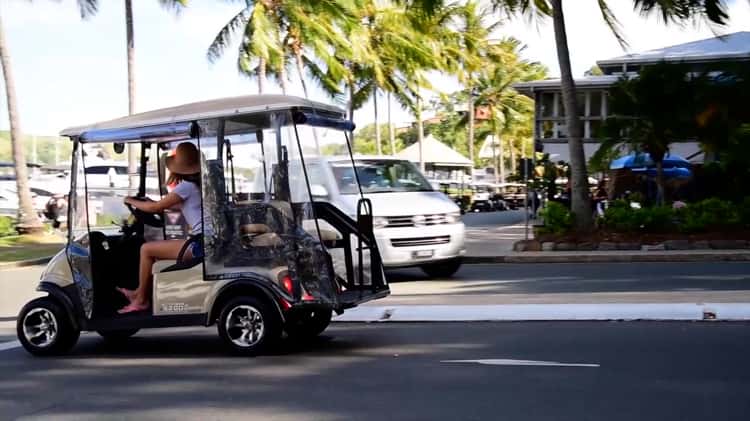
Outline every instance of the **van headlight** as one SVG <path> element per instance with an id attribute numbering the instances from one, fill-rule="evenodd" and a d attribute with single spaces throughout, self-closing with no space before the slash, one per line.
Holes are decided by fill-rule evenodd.
<path id="1" fill-rule="evenodd" d="M 384 228 L 388 226 L 388 222 L 387 218 L 383 217 L 373 217 L 373 228 L 377 229 L 382 228 Z"/>
<path id="2" fill-rule="evenodd" d="M 461 216 L 460 212 L 453 212 L 445 215 L 445 220 L 447 224 L 453 224 L 457 223 L 461 221 Z"/>

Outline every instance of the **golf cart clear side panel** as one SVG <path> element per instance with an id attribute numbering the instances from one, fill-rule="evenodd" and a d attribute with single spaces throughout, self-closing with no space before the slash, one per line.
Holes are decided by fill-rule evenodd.
<path id="1" fill-rule="evenodd" d="M 308 125 L 297 125 L 300 143 L 305 154 L 312 195 L 315 202 L 328 204 L 349 219 L 353 225 L 349 228 L 345 225 L 337 228 L 317 214 L 321 235 L 331 257 L 336 276 L 345 289 L 366 288 L 373 287 L 373 277 L 371 249 L 364 241 L 360 246 L 361 234 L 356 222 L 358 201 L 363 197 L 360 192 L 361 170 L 355 175 L 355 165 L 349 155 L 346 132 L 336 127 L 312 127 Z"/>
<path id="2" fill-rule="evenodd" d="M 67 254 L 70 262 L 72 275 L 86 316 L 90 318 L 93 310 L 93 290 L 90 254 L 90 242 L 88 222 L 89 216 L 83 150 L 82 145 L 76 141 L 72 158 L 71 185 L 71 194 L 69 206 L 69 242 L 67 248 Z"/>
<path id="3" fill-rule="evenodd" d="M 216 130 L 223 142 L 214 142 L 219 152 L 216 159 L 206 159 L 203 170 L 204 226 L 213 228 L 211 233 L 205 232 L 205 269 L 207 278 L 247 277 L 258 278 L 268 281 L 294 302 L 305 297 L 328 303 L 335 303 L 336 297 L 331 271 L 326 264 L 325 253 L 316 229 L 296 139 L 288 111 L 241 116 L 226 120 L 222 130 Z M 253 181 L 244 183 L 238 179 L 242 173 L 252 177 Z M 201 148 L 214 147 L 201 140 Z"/>

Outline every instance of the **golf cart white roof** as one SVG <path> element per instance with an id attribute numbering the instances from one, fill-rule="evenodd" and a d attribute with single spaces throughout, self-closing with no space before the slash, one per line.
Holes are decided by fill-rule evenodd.
<path id="1" fill-rule="evenodd" d="M 344 111 L 337 107 L 293 96 L 275 95 L 250 95 L 209 100 L 149 111 L 89 125 L 66 128 L 60 132 L 60 136 L 75 137 L 81 137 L 88 132 L 123 130 L 154 126 L 162 126 L 180 123 L 188 123 L 198 120 L 294 109 L 300 109 L 313 111 L 328 115 L 334 114 L 342 119 L 345 115 Z"/>

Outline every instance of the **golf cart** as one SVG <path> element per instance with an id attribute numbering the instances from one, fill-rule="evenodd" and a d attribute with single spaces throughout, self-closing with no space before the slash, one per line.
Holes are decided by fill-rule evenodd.
<path id="1" fill-rule="evenodd" d="M 143 328 L 217 325 L 220 337 L 233 352 L 255 355 L 280 338 L 283 331 L 293 338 L 308 338 L 320 334 L 328 325 L 334 311 L 338 314 L 361 303 L 389 295 L 373 230 L 371 203 L 360 195 L 354 215 L 347 215 L 329 203 L 313 200 L 305 159 L 339 143 L 350 150 L 346 133 L 354 128 L 341 109 L 294 97 L 275 95 L 261 95 L 220 99 L 157 110 L 62 131 L 73 143 L 67 247 L 49 262 L 37 289 L 48 294 L 27 304 L 18 315 L 17 334 L 25 349 L 36 356 L 66 353 L 76 342 L 81 331 L 96 331 L 107 340 L 123 340 Z M 117 313 L 128 301 L 116 288 L 134 289 L 138 283 L 139 249 L 145 242 L 180 236 L 174 215 L 151 214 L 123 205 L 125 195 L 157 200 L 167 194 L 165 157 L 182 142 L 192 142 L 201 153 L 202 234 L 187 237 L 176 261 L 158 260 L 153 266 L 152 307 L 145 311 L 123 314 Z M 102 212 L 93 219 L 87 209 L 92 189 L 87 188 L 84 146 L 109 143 L 121 154 L 126 146 L 140 148 L 139 172 L 130 176 L 138 191 L 108 188 L 114 201 L 103 203 Z M 253 168 L 264 181 L 262 191 L 243 191 L 247 183 L 234 182 L 244 167 Z M 186 251 L 195 241 L 203 245 L 204 256 L 192 258 Z M 154 171 L 158 172 L 158 190 L 146 189 L 146 177 Z"/>

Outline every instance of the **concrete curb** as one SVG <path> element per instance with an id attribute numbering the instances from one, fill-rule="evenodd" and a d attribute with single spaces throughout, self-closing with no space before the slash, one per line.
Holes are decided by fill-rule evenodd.
<path id="1" fill-rule="evenodd" d="M 48 256 L 44 257 L 35 259 L 25 260 L 13 262 L 8 262 L 0 263 L 0 270 L 3 269 L 25 267 L 45 264 L 49 262 L 54 256 Z"/>
<path id="2" fill-rule="evenodd" d="M 496 305 L 413 305 L 391 306 L 363 306 L 352 309 L 332 319 L 337 322 L 465 322 L 498 321 L 631 321 L 639 320 L 660 321 L 750 321 L 750 303 L 610 303 L 608 304 L 518 304 Z"/>
<path id="3" fill-rule="evenodd" d="M 720 251 L 715 252 L 695 252 L 691 253 L 679 252 L 639 252 L 635 253 L 621 252 L 610 253 L 606 252 L 524 252 L 493 256 L 464 256 L 463 261 L 467 264 L 527 263 L 619 263 L 642 262 L 707 262 L 750 261 L 750 252 L 746 251 L 740 252 Z"/>

